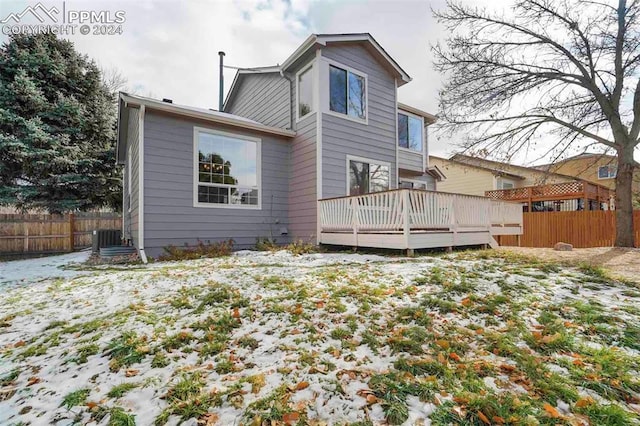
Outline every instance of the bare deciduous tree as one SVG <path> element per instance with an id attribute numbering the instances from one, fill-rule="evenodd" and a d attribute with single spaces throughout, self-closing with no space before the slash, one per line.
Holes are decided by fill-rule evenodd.
<path id="1" fill-rule="evenodd" d="M 557 159 L 574 146 L 596 145 L 616 153 L 618 161 L 616 184 L 616 246 L 633 246 L 632 193 L 633 170 L 636 166 L 633 155 L 640 134 L 640 0 L 627 1 L 551 0 L 517 0 L 511 9 L 500 14 L 450 1 L 446 10 L 433 13 L 454 34 L 446 40 L 446 45 L 434 45 L 435 67 L 446 76 L 446 82 L 440 96 L 443 127 L 469 134 L 464 148 L 509 155 L 531 149 Z"/>
<path id="2" fill-rule="evenodd" d="M 113 94 L 117 102 L 118 93 L 121 91 L 127 91 L 127 87 L 128 79 L 116 68 L 106 68 L 102 67 L 101 70 L 102 79 L 103 83 L 110 93 Z"/>

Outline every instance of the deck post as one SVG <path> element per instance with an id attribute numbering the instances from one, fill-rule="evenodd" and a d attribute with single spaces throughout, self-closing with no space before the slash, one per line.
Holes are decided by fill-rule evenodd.
<path id="1" fill-rule="evenodd" d="M 358 202 L 356 198 L 351 198 L 350 202 L 352 211 L 352 223 L 354 243 L 354 247 L 358 247 Z"/>
<path id="2" fill-rule="evenodd" d="M 410 249 L 409 242 L 410 244 L 410 195 L 409 191 L 405 189 L 406 190 L 402 190 L 403 225 L 403 229 L 405 246 L 407 249 Z M 409 256 L 409 250 L 408 251 Z"/>
<path id="3" fill-rule="evenodd" d="M 450 221 L 451 231 L 453 232 L 452 239 L 452 245 L 454 246 L 456 245 L 457 235 L 457 227 L 458 229 L 457 223 L 456 212 L 458 204 L 458 198 L 455 194 L 451 204 L 452 208 L 450 217 L 451 217 Z M 449 248 L 452 250 L 452 247 Z M 450 252 L 450 250 L 447 251 Z"/>

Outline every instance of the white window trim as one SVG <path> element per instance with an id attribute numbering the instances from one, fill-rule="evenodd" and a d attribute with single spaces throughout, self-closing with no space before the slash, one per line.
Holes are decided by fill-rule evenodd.
<path id="1" fill-rule="evenodd" d="M 611 170 L 611 165 L 600 165 L 602 166 L 598 166 L 598 168 L 597 175 L 599 180 L 613 179 L 616 178 L 617 173 L 617 169 L 616 167 L 616 172 L 612 177 L 610 172 Z M 600 177 L 600 168 L 604 168 L 602 167 L 607 167 L 607 177 Z"/>
<path id="2" fill-rule="evenodd" d="M 126 173 L 127 181 L 127 202 L 128 212 L 131 212 L 132 206 L 132 146 L 130 142 L 129 145 L 127 155 L 127 169 Z"/>
<path id="3" fill-rule="evenodd" d="M 425 128 L 424 117 L 411 113 L 398 108 L 396 116 L 396 122 L 398 119 L 397 114 L 401 114 L 405 115 L 409 117 L 413 117 L 421 121 L 422 137 L 422 148 L 420 151 L 409 148 L 400 147 L 399 134 L 397 140 L 399 150 L 412 153 L 417 154 L 425 155 L 425 148 L 426 144 L 425 137 Z"/>
<path id="4" fill-rule="evenodd" d="M 326 90 L 327 94 L 326 98 L 326 102 L 323 108 L 323 112 L 329 115 L 337 117 L 358 123 L 368 125 L 369 111 L 368 75 L 361 71 L 348 66 L 336 61 L 322 57 L 327 69 L 326 74 Z M 330 108 L 330 99 L 331 95 L 330 90 L 330 72 L 329 67 L 330 65 L 347 71 L 364 78 L 365 82 L 365 118 L 363 119 L 333 111 Z M 347 95 L 348 93 L 348 74 L 347 76 Z"/>
<path id="5" fill-rule="evenodd" d="M 317 73 L 315 73 L 315 57 L 310 63 L 306 65 L 297 72 L 295 76 L 296 82 L 296 100 L 295 104 L 296 112 L 296 123 L 297 123 L 316 113 L 316 92 L 315 88 L 317 79 L 316 78 Z M 299 87 L 299 76 L 308 70 L 312 70 L 310 76 L 312 84 L 312 95 L 313 97 L 311 106 L 312 110 L 308 113 L 303 116 L 298 115 L 300 111 L 299 104 L 299 96 L 300 92 Z"/>
<path id="6" fill-rule="evenodd" d="M 250 210 L 261 210 L 262 206 L 262 190 L 261 167 L 262 160 L 261 153 L 261 147 L 262 139 L 235 133 L 194 126 L 193 141 L 193 207 L 202 208 L 218 208 L 227 209 Z M 205 133 L 236 138 L 244 141 L 253 142 L 257 144 L 256 155 L 257 162 L 256 167 L 257 179 L 258 201 L 257 205 L 216 204 L 214 203 L 202 203 L 198 202 L 198 187 L 201 183 L 198 180 L 199 161 L 198 154 L 198 137 L 200 133 Z M 207 186 L 235 187 L 238 185 L 218 184 L 213 185 L 204 185 Z"/>
<path id="7" fill-rule="evenodd" d="M 389 171 L 389 190 L 393 189 L 392 188 L 391 175 L 391 163 L 383 161 L 362 157 L 350 155 L 346 155 L 346 182 L 345 195 L 348 196 L 350 195 L 350 161 L 355 161 L 359 162 L 384 166 L 388 167 Z"/>
<path id="8" fill-rule="evenodd" d="M 428 187 L 427 182 L 422 180 L 399 177 L 399 186 L 398 186 L 400 189 L 400 184 L 404 182 L 409 182 L 413 184 L 419 184 L 424 186 L 424 190 L 430 190 L 426 187 Z"/>

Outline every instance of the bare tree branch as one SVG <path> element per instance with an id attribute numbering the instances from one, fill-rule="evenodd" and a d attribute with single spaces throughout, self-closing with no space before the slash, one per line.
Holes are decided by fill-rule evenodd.
<path id="1" fill-rule="evenodd" d="M 441 130 L 465 134 L 464 149 L 489 151 L 494 155 L 510 157 L 521 151 L 543 150 L 550 156 L 561 155 L 587 143 L 617 153 L 619 166 L 617 207 L 625 216 L 618 216 L 622 227 L 628 227 L 631 208 L 631 179 L 635 165 L 632 154 L 640 141 L 640 0 L 617 0 L 617 5 L 595 0 L 516 0 L 510 13 L 494 13 L 451 0 L 446 10 L 433 13 L 452 32 L 446 43 L 433 46 L 436 69 L 447 77 L 440 93 Z M 623 245 L 630 244 L 619 227 L 617 243 Z"/>

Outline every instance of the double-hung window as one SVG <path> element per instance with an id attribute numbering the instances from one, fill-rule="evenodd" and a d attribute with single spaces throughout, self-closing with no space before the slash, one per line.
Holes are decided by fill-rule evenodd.
<path id="1" fill-rule="evenodd" d="M 240 135 L 203 129 L 195 129 L 196 179 L 194 193 L 196 206 L 248 208 L 260 208 L 260 140 Z"/>
<path id="2" fill-rule="evenodd" d="M 348 173 L 349 195 L 360 195 L 368 193 L 388 190 L 390 183 L 390 169 L 388 164 L 361 159 L 356 159 L 348 158 Z"/>
<path id="3" fill-rule="evenodd" d="M 598 178 L 601 179 L 615 178 L 617 173 L 617 169 L 615 166 L 607 165 L 603 165 L 605 166 L 600 166 L 598 169 Z"/>
<path id="4" fill-rule="evenodd" d="M 414 116 L 402 113 L 398 113 L 398 141 L 399 147 L 418 152 L 423 152 L 423 119 Z"/>
<path id="5" fill-rule="evenodd" d="M 365 120 L 367 112 L 366 101 L 366 77 L 345 69 L 333 65 L 329 65 L 330 89 L 329 109 L 334 112 L 358 119 Z"/>

